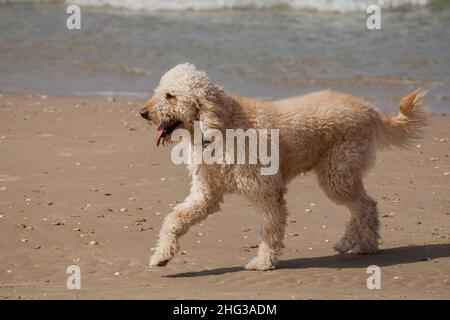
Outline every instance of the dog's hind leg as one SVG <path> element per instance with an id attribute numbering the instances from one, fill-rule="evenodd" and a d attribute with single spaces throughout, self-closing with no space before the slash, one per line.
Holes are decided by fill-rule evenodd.
<path id="1" fill-rule="evenodd" d="M 378 248 L 379 230 L 379 225 L 377 205 L 375 201 L 366 193 L 362 180 L 363 171 L 368 167 L 373 159 L 373 152 L 370 143 L 358 142 L 353 141 L 334 146 L 322 160 L 316 169 L 318 176 L 319 184 L 329 198 L 338 204 L 344 205 L 349 208 L 351 215 L 350 221 L 347 224 L 344 236 L 334 245 L 334 249 L 340 253 L 344 253 L 354 249 L 354 251 L 360 254 L 370 254 L 376 252 Z"/>
<path id="2" fill-rule="evenodd" d="M 178 250 L 178 238 L 187 232 L 190 226 L 203 220 L 209 215 L 219 210 L 220 206 L 219 205 L 222 200 L 222 193 L 219 192 L 206 194 L 201 192 L 196 192 L 189 195 L 184 202 L 177 206 L 165 219 L 159 235 L 159 237 L 155 252 L 150 260 L 150 266 L 165 266 Z"/>
<path id="3" fill-rule="evenodd" d="M 282 241 L 284 236 L 287 216 L 287 210 L 284 196 L 285 190 L 277 192 L 261 195 L 256 199 L 249 199 L 263 210 L 263 223 L 261 233 L 262 242 L 259 246 L 258 255 L 246 264 L 243 268 L 250 270 L 267 270 L 274 269 L 279 256 L 283 247 Z"/>

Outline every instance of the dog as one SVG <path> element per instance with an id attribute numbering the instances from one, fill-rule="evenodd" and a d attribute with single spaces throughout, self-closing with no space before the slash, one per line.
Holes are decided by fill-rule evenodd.
<path id="1" fill-rule="evenodd" d="M 361 254 L 372 254 L 378 250 L 379 232 L 379 222 L 377 204 L 367 193 L 363 184 L 363 175 L 374 163 L 376 150 L 381 147 L 408 147 L 412 141 L 420 136 L 421 130 L 427 123 L 427 117 L 422 105 L 426 92 L 419 88 L 401 100 L 398 115 L 391 117 L 380 113 L 367 101 L 349 94 L 327 90 L 314 92 L 302 96 L 273 101 L 268 101 L 231 95 L 222 88 L 212 83 L 205 72 L 188 63 L 184 63 L 174 67 L 164 74 L 152 97 L 140 111 L 140 115 L 151 124 L 157 126 L 157 144 L 171 143 L 171 133 L 179 127 L 194 132 L 194 122 L 200 121 L 203 128 L 222 130 L 229 128 L 279 128 L 279 171 L 272 175 L 261 175 L 258 164 L 187 164 L 192 180 L 190 195 L 165 218 L 154 253 L 150 259 L 150 267 L 166 265 L 178 250 L 178 239 L 194 224 L 198 223 L 220 209 L 224 194 L 231 193 L 241 194 L 262 211 L 263 222 L 257 256 L 245 264 L 244 268 L 250 270 L 273 270 L 281 254 L 288 213 L 284 196 L 289 182 L 302 173 L 313 171 L 317 176 L 320 187 L 334 203 L 348 207 L 351 215 L 343 236 L 335 243 L 334 248 L 338 253 L 354 252 Z"/>

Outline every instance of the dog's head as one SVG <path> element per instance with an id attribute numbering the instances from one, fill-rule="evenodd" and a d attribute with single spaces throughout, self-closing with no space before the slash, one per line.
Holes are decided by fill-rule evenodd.
<path id="1" fill-rule="evenodd" d="M 197 70 L 195 66 L 188 63 L 176 65 L 163 75 L 158 86 L 155 90 L 153 96 L 140 111 L 140 115 L 154 125 L 158 126 L 157 131 L 156 144 L 170 142 L 171 133 L 178 128 L 184 128 L 192 132 L 195 121 L 200 121 L 209 128 L 222 128 L 224 125 L 227 111 L 221 102 L 223 90 L 211 83 L 207 75 L 204 71 Z"/>

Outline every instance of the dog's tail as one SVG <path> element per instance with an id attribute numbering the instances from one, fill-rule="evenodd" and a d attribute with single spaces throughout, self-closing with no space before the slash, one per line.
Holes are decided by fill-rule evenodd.
<path id="1" fill-rule="evenodd" d="M 414 139 L 420 138 L 423 127 L 427 126 L 428 121 L 427 116 L 423 108 L 423 101 L 427 92 L 420 88 L 414 91 L 402 99 L 399 106 L 399 115 L 392 117 L 382 115 L 382 124 L 378 132 L 378 141 L 381 145 L 386 146 L 394 145 L 400 147 L 408 147 Z"/>

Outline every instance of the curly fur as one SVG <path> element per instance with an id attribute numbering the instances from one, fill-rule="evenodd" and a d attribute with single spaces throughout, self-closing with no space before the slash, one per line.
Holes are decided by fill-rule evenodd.
<path id="1" fill-rule="evenodd" d="M 191 194 L 166 217 L 161 230 L 155 252 L 150 261 L 150 266 L 164 266 L 178 250 L 178 238 L 187 232 L 190 226 L 201 221 L 218 209 L 225 193 L 240 193 L 262 210 L 263 222 L 258 254 L 244 267 L 253 270 L 274 269 L 281 252 L 288 212 L 284 198 L 287 184 L 295 177 L 308 171 L 314 171 L 317 175 L 320 186 L 329 198 L 338 204 L 348 206 L 351 216 L 343 236 L 333 248 L 342 254 L 351 250 L 363 254 L 371 254 L 378 250 L 379 226 L 377 203 L 366 193 L 362 180 L 364 172 L 374 163 L 376 146 L 406 146 L 411 139 L 417 138 L 426 120 L 422 107 L 422 100 L 425 93 L 420 88 L 401 100 L 399 116 L 388 117 L 379 113 L 366 100 L 343 93 L 331 91 L 314 92 L 303 96 L 273 101 L 267 101 L 233 96 L 211 82 L 205 72 L 197 70 L 194 65 L 185 63 L 176 66 L 163 76 L 152 98 L 148 101 L 143 110 L 147 110 L 149 123 L 158 125 L 176 120 L 181 121 L 181 126 L 192 132 L 194 121 L 201 120 L 204 128 L 215 128 L 223 131 L 228 128 L 278 128 L 280 136 L 279 147 L 280 169 L 276 175 L 264 176 L 260 174 L 259 165 L 192 164 L 188 166 L 192 181 Z"/>

